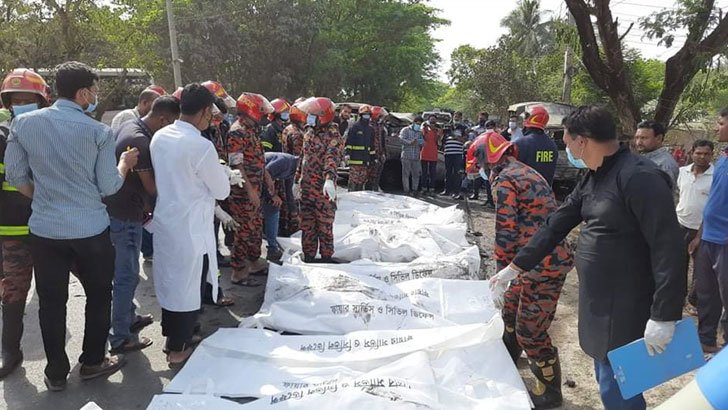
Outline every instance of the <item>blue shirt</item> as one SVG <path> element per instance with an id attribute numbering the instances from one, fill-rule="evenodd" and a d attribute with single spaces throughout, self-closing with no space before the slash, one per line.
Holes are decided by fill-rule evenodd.
<path id="1" fill-rule="evenodd" d="M 51 107 L 24 114 L 13 121 L 5 155 L 6 177 L 9 183 L 14 186 L 33 184 L 34 190 L 29 228 L 32 234 L 49 239 L 76 239 L 92 237 L 101 233 L 109 226 L 109 218 L 102 198 L 116 193 L 124 182 L 117 169 L 113 131 L 109 127 L 85 115 L 81 107 L 73 101 L 60 99 Z"/>
<path id="2" fill-rule="evenodd" d="M 552 185 L 556 170 L 556 166 L 558 157 L 558 149 L 554 141 L 546 134 L 538 130 L 528 132 L 517 139 L 514 143 L 518 148 L 518 160 L 526 164 L 540 173 L 547 181 L 551 185 Z"/>
<path id="3" fill-rule="evenodd" d="M 728 149 L 725 150 L 714 167 L 713 179 L 710 192 L 707 203 L 704 209 L 702 240 L 720 245 L 724 245 L 728 244 Z"/>

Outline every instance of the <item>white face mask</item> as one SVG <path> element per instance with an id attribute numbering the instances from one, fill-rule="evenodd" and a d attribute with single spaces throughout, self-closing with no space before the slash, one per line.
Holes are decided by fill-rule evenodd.
<path id="1" fill-rule="evenodd" d="M 307 125 L 312 126 L 312 127 L 316 126 L 317 120 L 317 116 L 312 114 L 309 114 L 307 117 Z"/>
<path id="2" fill-rule="evenodd" d="M 510 123 L 509 121 L 509 127 L 510 129 L 514 129 L 517 128 L 517 123 L 515 121 L 511 121 Z"/>

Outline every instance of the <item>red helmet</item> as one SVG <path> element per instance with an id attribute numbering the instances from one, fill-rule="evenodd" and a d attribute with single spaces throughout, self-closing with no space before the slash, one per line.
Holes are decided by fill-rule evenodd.
<path id="1" fill-rule="evenodd" d="M 274 108 L 268 100 L 267 98 L 259 94 L 243 92 L 237 100 L 236 106 L 238 115 L 244 114 L 255 121 L 257 123 L 261 122 L 265 115 L 270 114 L 274 112 Z"/>
<path id="2" fill-rule="evenodd" d="M 524 128 L 528 127 L 532 128 L 536 128 L 544 130 L 549 120 L 549 115 L 545 108 L 539 105 L 535 105 L 527 109 L 525 113 L 525 117 L 523 125 Z"/>
<path id="3" fill-rule="evenodd" d="M 274 120 L 276 115 L 280 115 L 284 113 L 290 113 L 291 106 L 289 102 L 282 98 L 278 98 L 270 102 L 274 109 L 274 113 L 269 115 L 269 120 L 272 121 Z"/>
<path id="4" fill-rule="evenodd" d="M 289 112 L 289 117 L 290 121 L 299 125 L 302 125 L 306 123 L 306 120 L 307 114 L 302 111 L 295 105 L 292 105 Z"/>
<path id="5" fill-rule="evenodd" d="M 29 69 L 19 68 L 14 70 L 6 76 L 0 88 L 0 97 L 4 107 L 10 107 L 10 93 L 22 92 L 35 94 L 41 96 L 44 105 L 48 105 L 50 100 L 49 89 L 45 81 L 40 75 Z"/>
<path id="6" fill-rule="evenodd" d="M 382 107 L 378 106 L 374 106 L 371 110 L 372 119 L 376 121 L 380 118 L 383 118 L 389 115 L 388 111 Z"/>
<path id="7" fill-rule="evenodd" d="M 184 89 L 183 87 L 178 87 L 172 95 L 179 101 L 181 102 L 182 93 Z"/>
<path id="8" fill-rule="evenodd" d="M 372 112 L 372 108 L 370 105 L 366 104 L 359 106 L 358 113 L 359 115 L 370 114 L 370 116 Z"/>
<path id="9" fill-rule="evenodd" d="M 333 121 L 335 117 L 335 107 L 333 102 L 329 98 L 323 97 L 313 97 L 294 105 L 307 115 L 314 115 L 318 117 L 317 124 L 320 125 L 327 125 Z"/>
<path id="10" fill-rule="evenodd" d="M 209 90 L 212 94 L 221 99 L 225 102 L 226 107 L 231 108 L 235 107 L 236 103 L 235 99 L 230 96 L 219 82 L 213 81 L 207 81 L 200 84 Z"/>
<path id="11" fill-rule="evenodd" d="M 467 153 L 467 160 L 480 164 L 495 164 L 501 159 L 503 155 L 513 144 L 507 140 L 500 134 L 494 131 L 489 131 L 480 135 L 470 146 Z"/>
<path id="12" fill-rule="evenodd" d="M 167 95 L 166 90 L 162 87 L 158 85 L 151 85 L 147 87 L 146 90 L 153 91 L 160 95 L 160 96 L 164 96 Z"/>

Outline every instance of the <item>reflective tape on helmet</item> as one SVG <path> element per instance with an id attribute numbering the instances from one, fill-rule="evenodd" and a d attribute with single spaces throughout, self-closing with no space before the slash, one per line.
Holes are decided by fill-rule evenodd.
<path id="1" fill-rule="evenodd" d="M 16 192 L 19 190 L 7 182 L 5 180 L 2 184 L 2 189 L 3 191 Z"/>
<path id="2" fill-rule="evenodd" d="M 0 236 L 25 236 L 29 235 L 29 226 L 0 226 Z"/>

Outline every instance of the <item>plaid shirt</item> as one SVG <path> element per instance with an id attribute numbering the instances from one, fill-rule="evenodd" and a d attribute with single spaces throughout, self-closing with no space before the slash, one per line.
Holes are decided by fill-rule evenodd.
<path id="1" fill-rule="evenodd" d="M 401 159 L 412 160 L 420 160 L 420 154 L 424 141 L 423 134 L 419 131 L 415 131 L 411 126 L 401 129 L 399 137 L 403 144 L 402 145 Z"/>

